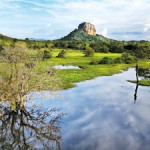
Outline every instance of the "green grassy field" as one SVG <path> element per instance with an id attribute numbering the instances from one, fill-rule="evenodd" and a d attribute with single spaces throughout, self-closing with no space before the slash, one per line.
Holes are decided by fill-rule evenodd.
<path id="1" fill-rule="evenodd" d="M 75 86 L 75 83 L 78 82 L 92 79 L 98 76 L 109 76 L 120 72 L 120 70 L 125 70 L 129 68 L 130 67 L 135 67 L 135 64 L 117 64 L 103 65 L 97 64 L 99 65 L 90 65 L 90 62 L 93 61 L 98 61 L 102 59 L 104 57 L 108 57 L 114 59 L 118 57 L 121 57 L 122 54 L 118 53 L 95 53 L 93 57 L 84 57 L 83 51 L 75 50 L 66 50 L 66 53 L 65 58 L 55 58 L 62 49 L 53 49 L 52 52 L 52 58 L 48 59 L 44 61 L 40 61 L 37 67 L 37 73 L 42 75 L 45 72 L 49 69 L 56 65 L 68 65 L 79 66 L 83 69 L 63 69 L 61 70 L 57 69 L 56 71 L 57 75 L 56 75 L 61 81 L 57 87 L 59 88 L 57 89 L 67 89 L 72 87 Z M 142 68 L 150 68 L 150 61 L 146 60 L 142 60 L 140 61 L 139 62 L 139 66 Z M 29 50 L 29 54 L 34 56 L 35 53 L 37 53 L 37 51 L 33 50 Z M 0 70 L 2 70 L 3 63 L 0 63 Z M 47 82 L 51 83 L 51 79 L 49 78 L 47 78 Z M 144 84 L 146 85 L 150 82 L 144 81 Z M 143 81 L 141 81 L 142 82 L 143 84 Z"/>
<path id="2" fill-rule="evenodd" d="M 67 52 L 65 56 L 65 58 L 56 58 L 56 57 L 61 50 L 59 49 L 54 49 L 52 53 L 54 53 L 52 55 L 53 57 L 51 59 L 44 61 L 40 63 L 40 69 L 42 70 L 55 65 L 61 65 L 59 64 L 66 65 L 70 65 L 79 66 L 83 68 L 84 69 L 68 69 L 58 70 L 57 72 L 59 76 L 61 79 L 62 83 L 60 87 L 60 89 L 65 89 L 73 87 L 75 82 L 78 82 L 91 79 L 98 76 L 107 76 L 115 74 L 120 72 L 120 70 L 124 70 L 129 68 L 130 67 L 135 67 L 135 64 L 122 64 L 102 65 L 90 65 L 89 63 L 93 60 L 99 60 L 103 58 L 104 57 L 109 57 L 113 59 L 118 58 L 116 57 L 121 57 L 121 54 L 117 53 L 95 53 L 93 57 L 84 57 L 84 55 L 82 51 L 72 50 L 67 50 Z M 145 68 L 150 68 L 150 61 L 140 61 L 139 64 L 140 67 Z"/>

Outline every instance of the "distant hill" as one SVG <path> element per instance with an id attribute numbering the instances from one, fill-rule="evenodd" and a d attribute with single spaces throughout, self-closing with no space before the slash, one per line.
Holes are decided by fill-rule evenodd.
<path id="1" fill-rule="evenodd" d="M 66 36 L 60 39 L 60 40 L 64 41 L 68 40 L 66 41 L 75 41 L 82 42 L 80 41 L 85 42 L 101 42 L 116 41 L 105 37 L 101 35 L 96 34 L 96 30 L 95 26 L 90 23 L 86 22 L 82 22 L 84 23 L 79 24 L 78 29 L 76 29 Z"/>
<path id="2" fill-rule="evenodd" d="M 0 45 L 2 46 L 6 46 L 7 47 L 12 46 L 15 40 L 14 38 L 9 37 L 2 34 L 0 34 Z"/>
<path id="3" fill-rule="evenodd" d="M 9 37 L 2 34 L 0 34 L 0 39 L 3 40 L 13 40 L 14 38 Z"/>
<path id="4" fill-rule="evenodd" d="M 74 40 L 75 41 L 90 42 L 99 42 L 102 41 L 100 42 L 114 41 L 114 40 L 107 38 L 101 35 L 95 34 L 97 35 L 92 35 L 88 34 L 82 30 L 80 29 L 75 29 L 75 30 L 71 32 L 71 33 L 64 37 L 59 40 L 66 41 L 70 41 Z"/>

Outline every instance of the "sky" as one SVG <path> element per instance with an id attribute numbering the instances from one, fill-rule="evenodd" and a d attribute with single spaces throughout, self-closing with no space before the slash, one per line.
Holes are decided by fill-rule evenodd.
<path id="1" fill-rule="evenodd" d="M 0 0 L 0 33 L 11 37 L 24 39 L 23 38 L 50 39 L 57 39 L 62 37 L 68 34 L 75 29 L 78 28 L 78 25 L 83 22 L 89 22 L 95 26 L 98 34 L 111 38 L 118 40 L 150 40 L 150 0 Z"/>

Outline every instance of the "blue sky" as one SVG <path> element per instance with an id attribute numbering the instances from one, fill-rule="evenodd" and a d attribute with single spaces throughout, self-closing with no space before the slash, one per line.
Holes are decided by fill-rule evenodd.
<path id="1" fill-rule="evenodd" d="M 0 33 L 13 37 L 18 38 L 24 38 L 29 37 L 29 38 L 52 39 L 56 39 L 62 37 L 66 35 L 73 30 L 78 27 L 79 24 L 83 22 L 89 22 L 95 25 L 98 34 L 101 34 L 107 37 L 116 39 L 121 40 L 150 40 L 150 0 L 0 0 Z"/>

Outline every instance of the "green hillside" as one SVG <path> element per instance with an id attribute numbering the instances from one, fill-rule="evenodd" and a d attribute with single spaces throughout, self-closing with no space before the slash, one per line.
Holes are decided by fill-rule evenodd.
<path id="1" fill-rule="evenodd" d="M 0 45 L 4 46 L 9 47 L 13 46 L 14 44 L 17 40 L 17 39 L 6 36 L 2 34 L 0 34 Z"/>
<path id="2" fill-rule="evenodd" d="M 84 32 L 83 30 L 75 29 L 75 30 L 71 32 L 71 33 L 64 37 L 59 40 L 65 41 L 69 41 L 74 40 L 75 41 L 90 42 L 100 42 L 101 40 L 101 42 L 116 41 L 105 37 L 101 35 L 98 35 L 98 34 L 94 36 L 92 35 L 90 35 Z"/>

